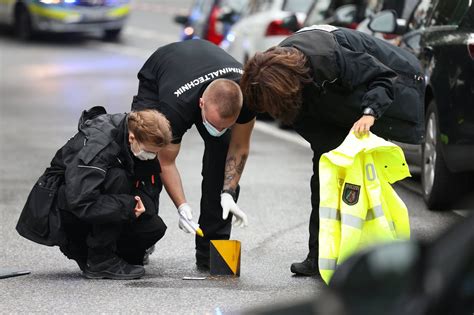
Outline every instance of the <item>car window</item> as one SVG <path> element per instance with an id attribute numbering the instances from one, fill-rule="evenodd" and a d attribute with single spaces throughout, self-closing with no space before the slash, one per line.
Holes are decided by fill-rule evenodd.
<path id="1" fill-rule="evenodd" d="M 421 0 L 413 13 L 412 17 L 409 23 L 409 28 L 412 29 L 418 29 L 426 25 L 433 8 L 433 0 Z"/>
<path id="2" fill-rule="evenodd" d="M 197 0 L 195 4 L 195 8 L 198 9 L 196 10 L 205 16 L 207 16 L 209 13 L 213 4 L 214 0 Z"/>
<path id="3" fill-rule="evenodd" d="M 282 10 L 284 11 L 293 12 L 297 12 L 306 13 L 308 10 L 313 1 L 314 0 L 286 0 L 284 2 Z"/>
<path id="4" fill-rule="evenodd" d="M 327 12 L 331 3 L 331 0 L 317 0 L 308 14 L 305 23 L 306 26 L 308 26 L 316 24 L 320 24 L 327 16 Z"/>
<path id="5" fill-rule="evenodd" d="M 459 0 L 455 1 L 451 0 L 443 0 L 439 1 L 436 7 L 433 12 L 431 20 L 429 24 L 432 25 L 458 25 L 462 20 L 469 8 L 470 2 L 472 0 Z"/>
<path id="6" fill-rule="evenodd" d="M 413 12 L 419 0 L 405 0 L 405 3 L 403 11 L 401 17 L 403 19 L 408 20 Z"/>
<path id="7" fill-rule="evenodd" d="M 231 9 L 236 12 L 242 12 L 247 4 L 249 2 L 246 0 L 225 0 L 221 1 L 221 7 L 227 7 Z"/>
<path id="8" fill-rule="evenodd" d="M 275 0 L 250 0 L 248 7 L 247 14 L 253 14 L 265 11 L 271 9 L 272 5 Z"/>

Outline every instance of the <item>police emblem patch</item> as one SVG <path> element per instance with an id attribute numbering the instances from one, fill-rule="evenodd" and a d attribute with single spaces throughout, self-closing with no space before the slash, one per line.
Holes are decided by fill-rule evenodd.
<path id="1" fill-rule="evenodd" d="M 342 200 L 348 205 L 354 205 L 358 202 L 360 193 L 360 187 L 362 186 L 347 183 L 346 182 L 344 186 Z"/>

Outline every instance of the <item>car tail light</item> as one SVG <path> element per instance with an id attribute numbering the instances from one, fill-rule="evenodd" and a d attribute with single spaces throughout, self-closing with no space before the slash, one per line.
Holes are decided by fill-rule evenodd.
<path id="1" fill-rule="evenodd" d="M 209 18 L 209 22 L 207 36 L 207 40 L 217 45 L 220 44 L 224 37 L 223 35 L 223 31 L 224 27 L 222 23 L 218 18 L 220 14 L 220 9 L 216 6 L 214 6 L 212 10 Z"/>
<path id="2" fill-rule="evenodd" d="M 265 36 L 271 36 L 286 35 L 290 35 L 294 32 L 284 27 L 283 26 L 283 20 L 279 19 L 271 22 L 268 26 L 265 33 Z"/>
<path id="3" fill-rule="evenodd" d="M 468 40 L 467 46 L 468 52 L 472 60 L 473 58 L 474 60 L 474 38 L 472 38 Z"/>
<path id="4" fill-rule="evenodd" d="M 355 22 L 350 22 L 352 23 L 349 23 L 346 27 L 350 29 L 355 29 L 353 30 L 357 29 L 357 28 L 359 24 Z"/>
<path id="5" fill-rule="evenodd" d="M 383 36 L 384 39 L 387 40 L 392 40 L 398 37 L 400 35 L 394 34 L 388 34 L 384 33 Z"/>

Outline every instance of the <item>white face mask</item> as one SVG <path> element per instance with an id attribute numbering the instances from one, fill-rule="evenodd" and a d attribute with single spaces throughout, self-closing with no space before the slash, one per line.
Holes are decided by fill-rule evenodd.
<path id="1" fill-rule="evenodd" d="M 211 136 L 215 137 L 219 137 L 223 135 L 227 130 L 229 128 L 222 129 L 224 130 L 219 131 L 211 124 L 204 118 L 203 119 L 203 123 L 206 129 Z"/>
<path id="2" fill-rule="evenodd" d="M 146 151 L 140 148 L 140 145 L 137 143 L 139 142 L 135 142 L 139 149 L 139 153 L 135 153 L 132 149 L 132 154 L 133 152 L 134 156 L 141 160 L 152 160 L 156 158 L 156 153 Z"/>
<path id="3" fill-rule="evenodd" d="M 142 150 L 141 150 L 137 153 L 133 153 L 135 157 L 136 157 L 141 160 L 152 160 L 156 158 L 156 153 L 149 152 Z"/>

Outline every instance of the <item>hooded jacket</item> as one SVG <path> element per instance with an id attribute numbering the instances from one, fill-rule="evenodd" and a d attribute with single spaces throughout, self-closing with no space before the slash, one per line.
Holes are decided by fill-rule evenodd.
<path id="1" fill-rule="evenodd" d="M 145 172 L 137 172 L 134 161 L 128 143 L 128 137 L 127 114 L 107 114 L 103 107 L 95 107 L 87 111 L 83 111 L 78 124 L 78 132 L 61 148 L 57 151 L 50 165 L 36 183 L 28 198 L 17 225 L 18 232 L 23 236 L 33 241 L 47 245 L 60 245 L 63 240 L 60 211 L 67 211 L 82 221 L 95 224 L 127 222 L 136 219 L 134 212 L 136 202 L 133 194 L 109 194 L 103 193 L 104 189 L 103 184 L 108 171 L 112 168 L 120 168 L 130 185 L 130 192 L 137 179 L 155 174 L 158 178 L 160 172 L 158 163 L 152 160 Z"/>
<path id="2" fill-rule="evenodd" d="M 284 47 L 293 47 L 304 53 L 308 60 L 308 64 L 312 72 L 313 82 L 305 86 L 303 92 L 303 106 L 299 117 L 314 116 L 345 128 L 350 129 L 355 121 L 361 117 L 364 108 L 371 107 L 378 118 L 371 130 L 376 134 L 386 139 L 415 144 L 421 143 L 424 135 L 424 79 L 420 63 L 414 55 L 398 47 L 363 33 L 347 29 L 326 25 L 317 25 L 301 29 L 278 45 Z"/>

